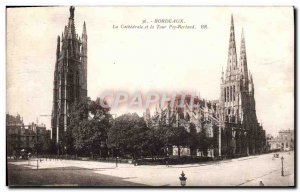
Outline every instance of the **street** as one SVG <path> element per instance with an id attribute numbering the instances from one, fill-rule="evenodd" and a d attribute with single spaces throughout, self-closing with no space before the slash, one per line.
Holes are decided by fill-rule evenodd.
<path id="1" fill-rule="evenodd" d="M 89 186 L 93 185 L 100 186 L 180 186 L 179 176 L 183 170 L 187 178 L 186 186 L 258 186 L 261 180 L 265 186 L 294 186 L 294 152 L 282 152 L 278 154 L 280 158 L 273 158 L 273 153 L 227 160 L 195 164 L 175 165 L 167 167 L 163 165 L 149 166 L 135 166 L 132 164 L 118 164 L 117 168 L 115 163 L 108 163 L 91 161 L 63 160 L 48 160 L 42 159 L 38 164 L 37 170 L 37 160 L 27 161 L 8 161 L 8 173 L 9 185 L 53 185 L 76 186 Z M 281 157 L 284 157 L 283 166 L 284 164 L 284 176 L 281 176 Z"/>

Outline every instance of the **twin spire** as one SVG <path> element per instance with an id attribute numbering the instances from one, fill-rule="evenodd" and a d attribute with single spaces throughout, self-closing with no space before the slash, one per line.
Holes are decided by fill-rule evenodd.
<path id="1" fill-rule="evenodd" d="M 237 69 L 237 61 L 236 46 L 235 39 L 234 24 L 233 15 L 231 15 L 231 19 L 230 36 L 229 43 L 228 58 L 227 71 L 232 71 Z"/>
<path id="2" fill-rule="evenodd" d="M 236 45 L 235 39 L 234 22 L 233 15 L 231 15 L 230 37 L 229 42 L 228 58 L 226 74 L 227 76 L 239 74 L 242 74 L 243 76 L 246 81 L 245 82 L 247 85 L 248 81 L 248 76 L 247 61 L 246 54 L 245 41 L 243 28 L 242 31 L 241 38 L 240 57 L 240 62 L 239 64 L 237 60 Z"/>

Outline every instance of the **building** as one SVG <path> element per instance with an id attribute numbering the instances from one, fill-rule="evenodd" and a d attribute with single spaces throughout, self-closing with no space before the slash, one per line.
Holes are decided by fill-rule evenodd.
<path id="1" fill-rule="evenodd" d="M 37 147 L 41 147 L 45 146 L 50 139 L 50 130 L 47 130 L 45 124 L 41 124 L 33 123 L 26 125 L 24 124 L 22 119 L 19 114 L 17 116 L 9 115 L 11 114 L 6 114 L 6 119 L 7 141 L 7 155 L 10 156 L 16 156 L 20 155 L 21 151 L 24 151 L 34 153 L 36 152 Z"/>
<path id="2" fill-rule="evenodd" d="M 6 132 L 7 152 L 7 156 L 14 156 L 19 153 L 24 145 L 24 137 L 21 137 L 21 135 L 24 135 L 25 131 L 25 127 L 22 119 L 19 114 L 17 116 L 9 115 L 11 114 L 6 114 Z M 26 137 L 25 140 L 26 142 Z"/>
<path id="3" fill-rule="evenodd" d="M 279 131 L 279 141 L 281 145 L 281 150 L 293 150 L 294 148 L 294 130 L 283 130 Z"/>
<path id="4" fill-rule="evenodd" d="M 173 126 L 184 126 L 188 132 L 192 132 L 191 127 L 194 127 L 196 132 L 204 131 L 208 137 L 214 141 L 213 149 L 209 149 L 210 156 L 227 156 L 231 157 L 238 156 L 246 156 L 252 154 L 259 154 L 266 150 L 266 140 L 265 131 L 257 119 L 255 106 L 254 87 L 254 83 L 252 74 L 248 70 L 246 52 L 245 38 L 242 31 L 240 54 L 239 60 L 237 55 L 235 38 L 234 23 L 233 16 L 231 16 L 231 20 L 229 44 L 227 64 L 226 73 L 222 71 L 220 87 L 220 95 L 219 100 L 208 101 L 202 100 L 198 97 L 194 98 L 194 104 L 197 106 L 190 109 L 189 104 L 191 96 L 184 97 L 184 106 L 179 107 L 178 103 L 180 99 L 179 95 L 175 100 L 175 107 L 171 108 L 168 106 L 163 109 L 157 109 L 152 118 L 148 109 L 144 115 L 147 125 L 157 128 L 163 123 L 170 124 Z M 182 150 L 186 151 L 186 155 L 199 154 L 199 151 L 191 149 L 185 149 L 189 147 L 183 145 Z M 173 155 L 177 154 L 173 146 Z"/>
<path id="5" fill-rule="evenodd" d="M 66 130 L 67 126 L 69 122 L 69 115 L 71 110 L 74 103 L 79 101 L 87 97 L 87 38 L 86 25 L 84 21 L 82 35 L 81 39 L 76 32 L 74 18 L 74 14 L 75 8 L 71 6 L 70 9 L 70 15 L 68 25 L 65 26 L 64 31 L 61 36 L 58 36 L 57 41 L 57 46 L 56 57 L 53 86 L 53 103 L 51 124 L 52 132 L 52 139 L 59 143 L 62 139 Z"/>
<path id="6" fill-rule="evenodd" d="M 254 93 L 254 84 L 252 74 L 248 71 L 246 51 L 245 40 L 244 34 L 242 29 L 239 62 L 237 56 L 234 26 L 233 16 L 231 16 L 231 21 L 229 45 L 226 73 L 222 72 L 220 89 L 219 112 L 219 117 L 221 128 L 221 148 L 219 152 L 231 155 L 240 155 L 242 156 L 252 154 L 262 153 L 265 145 L 265 132 L 260 124 L 258 123 L 256 113 Z"/>
<path id="7" fill-rule="evenodd" d="M 51 131 L 46 129 L 46 127 L 44 123 L 40 124 L 32 122 L 29 126 L 28 124 L 28 130 L 33 131 L 35 134 L 35 140 L 36 142 L 42 144 L 40 143 L 48 142 L 46 141 L 50 140 L 51 136 Z"/>
<path id="8" fill-rule="evenodd" d="M 267 141 L 268 145 L 270 151 L 274 151 L 279 150 L 283 151 L 294 150 L 294 130 L 282 130 L 278 132 L 278 136 L 274 138 L 275 137 L 268 137 Z"/>

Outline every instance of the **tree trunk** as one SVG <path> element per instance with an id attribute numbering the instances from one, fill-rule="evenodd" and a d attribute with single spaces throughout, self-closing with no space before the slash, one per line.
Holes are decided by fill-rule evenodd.
<path id="1" fill-rule="evenodd" d="M 178 158 L 180 158 L 180 146 L 178 144 L 177 148 L 178 146 Z"/>

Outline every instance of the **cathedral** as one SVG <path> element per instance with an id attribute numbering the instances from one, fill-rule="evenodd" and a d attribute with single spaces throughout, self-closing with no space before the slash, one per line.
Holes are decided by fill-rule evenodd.
<path id="1" fill-rule="evenodd" d="M 256 114 L 254 92 L 254 84 L 252 75 L 249 70 L 248 72 L 246 51 L 245 38 L 242 29 L 239 62 L 238 61 L 236 47 L 234 25 L 233 16 L 231 16 L 231 22 L 228 55 L 227 66 L 225 74 L 222 70 L 221 80 L 219 106 L 219 116 L 221 135 L 220 133 L 221 141 L 221 147 L 218 152 L 233 155 L 243 155 L 241 156 L 252 154 L 262 153 L 265 144 L 265 132 L 262 127 L 258 122 Z"/>
<path id="2" fill-rule="evenodd" d="M 76 32 L 74 18 L 74 14 L 75 8 L 71 5 L 70 10 L 70 16 L 67 24 L 64 29 L 63 33 L 57 37 L 57 43 L 56 58 L 54 75 L 53 94 L 53 102 L 51 124 L 52 132 L 51 137 L 58 143 L 62 140 L 68 124 L 70 111 L 74 103 L 79 101 L 87 97 L 87 38 L 86 25 L 84 21 L 82 34 L 81 39 Z"/>
<path id="3" fill-rule="evenodd" d="M 202 100 L 198 97 L 194 98 L 194 103 L 197 107 L 189 108 L 190 95 L 184 97 L 184 105 L 178 108 L 179 97 L 176 97 L 174 107 L 167 106 L 163 109 L 157 108 L 153 116 L 150 115 L 149 108 L 143 116 L 148 125 L 157 128 L 163 123 L 175 126 L 183 126 L 188 132 L 192 132 L 191 127 L 195 128 L 196 132 L 204 131 L 208 137 L 213 139 L 214 144 L 210 150 L 210 155 L 215 156 L 231 157 L 240 156 L 247 156 L 253 154 L 261 154 L 265 149 L 266 145 L 265 132 L 257 119 L 255 106 L 254 89 L 254 84 L 252 74 L 248 71 L 247 62 L 245 38 L 242 30 L 239 59 L 237 55 L 233 16 L 231 16 L 231 21 L 229 43 L 227 65 L 226 72 L 221 74 L 220 93 L 220 99 L 211 101 Z M 181 154 L 190 155 L 197 155 L 198 152 L 186 146 L 182 146 Z M 177 155 L 176 147 L 173 147 L 172 154 Z"/>

